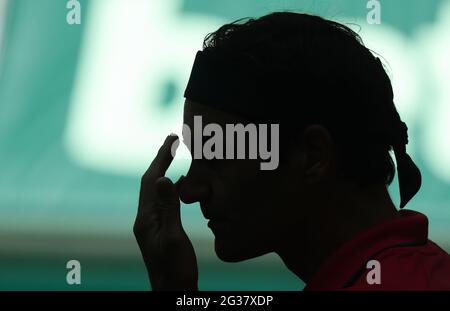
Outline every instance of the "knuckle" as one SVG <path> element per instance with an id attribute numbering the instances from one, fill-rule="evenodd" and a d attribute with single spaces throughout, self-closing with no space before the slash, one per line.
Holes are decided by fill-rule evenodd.
<path id="1" fill-rule="evenodd" d="M 133 232 L 136 237 L 140 237 L 144 235 L 148 230 L 148 224 L 145 224 L 142 220 L 138 218 L 135 222 L 133 226 Z"/>
<path id="2" fill-rule="evenodd" d="M 148 184 L 152 178 L 152 175 L 150 171 L 147 171 L 142 175 L 141 180 L 141 185 L 144 184 Z"/>
<path id="3" fill-rule="evenodd" d="M 138 212 L 138 214 L 133 225 L 133 232 L 136 237 L 141 237 L 145 235 L 147 235 L 152 232 L 152 230 L 157 228 L 158 226 L 159 218 L 157 215 L 150 213 L 151 214 L 146 213 Z"/>
<path id="4" fill-rule="evenodd" d="M 144 229 L 141 223 L 139 222 L 135 222 L 133 226 L 133 232 L 136 237 L 140 237 L 142 234 L 144 230 Z"/>

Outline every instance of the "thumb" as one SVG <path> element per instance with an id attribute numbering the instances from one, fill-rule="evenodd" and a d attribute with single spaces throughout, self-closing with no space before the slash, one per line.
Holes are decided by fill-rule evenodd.
<path id="1" fill-rule="evenodd" d="M 159 177 L 156 182 L 156 191 L 158 198 L 158 203 L 159 212 L 161 216 L 161 220 L 163 225 L 175 226 L 181 225 L 180 210 L 180 204 L 179 200 L 178 193 L 174 184 L 169 178 L 165 177 Z"/>

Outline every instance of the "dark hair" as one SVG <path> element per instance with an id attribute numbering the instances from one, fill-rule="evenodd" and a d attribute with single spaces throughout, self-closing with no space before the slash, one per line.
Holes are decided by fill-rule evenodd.
<path id="1" fill-rule="evenodd" d="M 351 179 L 362 185 L 378 183 L 390 184 L 395 174 L 395 168 L 390 152 L 396 140 L 398 123 L 400 119 L 394 105 L 391 83 L 381 63 L 363 43 L 359 35 L 345 25 L 316 16 L 290 12 L 276 12 L 257 19 L 248 18 L 224 25 L 214 32 L 206 36 L 203 45 L 204 51 L 219 51 L 223 55 L 245 55 L 265 67 L 288 69 L 295 76 L 306 76 L 313 81 L 313 103 L 305 103 L 299 95 L 299 90 L 288 90 L 299 114 L 309 114 L 310 119 L 296 126 L 303 128 L 310 123 L 319 121 L 328 129 L 336 142 L 340 166 L 339 173 L 341 177 Z M 283 105 L 273 105 L 273 109 L 284 109 Z M 314 106 L 314 112 L 310 112 L 309 106 Z"/>

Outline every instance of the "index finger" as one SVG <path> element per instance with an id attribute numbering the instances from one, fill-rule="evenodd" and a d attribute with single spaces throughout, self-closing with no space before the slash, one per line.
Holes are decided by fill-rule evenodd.
<path id="1" fill-rule="evenodd" d="M 145 173 L 142 179 L 143 182 L 154 182 L 160 177 L 164 176 L 172 161 L 174 156 L 175 151 L 179 144 L 178 136 L 171 133 L 165 140 L 163 144 L 160 148 L 156 156 Z"/>

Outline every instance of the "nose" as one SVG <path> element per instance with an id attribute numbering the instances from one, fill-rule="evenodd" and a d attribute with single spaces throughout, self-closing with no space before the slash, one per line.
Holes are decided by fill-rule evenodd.
<path id="1" fill-rule="evenodd" d="M 183 178 L 178 186 L 179 195 L 182 202 L 186 204 L 190 204 L 196 202 L 203 201 L 207 200 L 211 193 L 211 190 L 208 184 L 204 179 L 199 176 L 195 176 L 189 172 L 188 172 L 187 176 Z"/>

